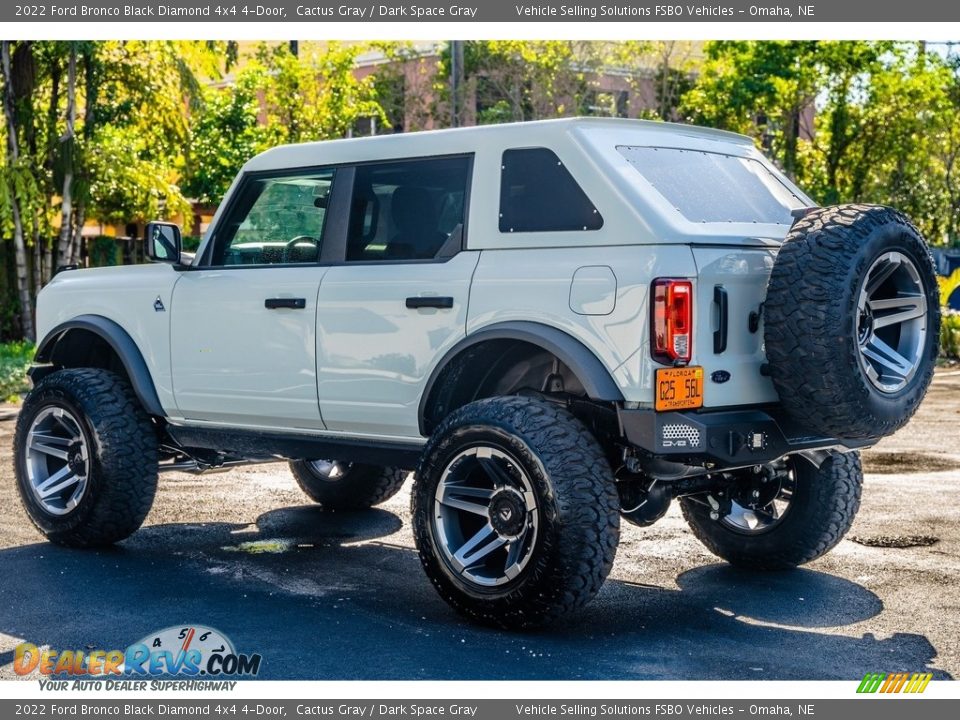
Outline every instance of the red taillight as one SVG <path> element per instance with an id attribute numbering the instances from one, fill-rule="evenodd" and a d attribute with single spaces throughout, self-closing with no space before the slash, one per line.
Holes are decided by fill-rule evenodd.
<path id="1" fill-rule="evenodd" d="M 692 356 L 693 309 L 692 284 L 689 280 L 657 279 L 652 284 L 651 353 L 653 358 L 660 363 L 671 365 L 689 362 Z"/>

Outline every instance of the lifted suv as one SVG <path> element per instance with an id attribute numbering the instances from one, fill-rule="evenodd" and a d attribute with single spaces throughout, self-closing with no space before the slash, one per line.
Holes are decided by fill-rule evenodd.
<path id="1" fill-rule="evenodd" d="M 363 508 L 385 501 L 414 469 L 413 531 L 425 571 L 444 599 L 468 617 L 512 628 L 540 624 L 582 605 L 597 592 L 614 563 L 621 518 L 642 526 L 654 523 L 677 498 L 695 535 L 714 553 L 737 565 L 766 570 L 804 564 L 828 552 L 848 530 L 859 505 L 862 472 L 857 450 L 900 428 L 916 410 L 932 378 L 939 321 L 934 270 L 927 247 L 914 226 L 895 209 L 858 205 L 818 208 L 741 136 L 693 127 L 620 120 L 574 119 L 278 147 L 250 160 L 234 182 L 195 258 L 181 254 L 179 229 L 163 222 L 147 225 L 146 251 L 156 265 L 62 272 L 38 297 L 40 347 L 16 432 L 16 472 L 21 496 L 32 521 L 53 543 L 92 547 L 124 539 L 142 524 L 156 492 L 158 470 L 206 470 L 240 462 L 288 458 L 299 486 L 325 509 Z"/>

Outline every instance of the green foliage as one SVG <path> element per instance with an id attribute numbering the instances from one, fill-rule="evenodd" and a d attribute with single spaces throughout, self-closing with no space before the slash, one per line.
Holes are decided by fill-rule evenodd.
<path id="1" fill-rule="evenodd" d="M 87 245 L 90 263 L 94 267 L 108 267 L 117 265 L 119 252 L 118 243 L 115 238 L 106 236 L 99 236 L 94 238 L 89 239 Z"/>
<path id="2" fill-rule="evenodd" d="M 321 50 L 298 56 L 293 55 L 285 44 L 273 47 L 261 44 L 255 59 L 243 72 L 242 83 L 256 90 L 263 97 L 263 113 L 265 117 L 264 138 L 268 146 L 346 137 L 360 118 L 375 117 L 382 126 L 387 124 L 386 117 L 376 98 L 373 76 L 358 78 L 354 72 L 357 57 L 366 49 L 363 45 L 330 42 Z"/>
<path id="3" fill-rule="evenodd" d="M 204 104 L 191 128 L 187 163 L 188 175 L 184 187 L 185 194 L 203 203 L 217 203 L 223 196 L 244 163 L 266 147 L 266 131 L 258 122 L 259 104 L 253 75 L 245 74 L 231 89 L 210 88 L 204 94 Z"/>
<path id="4" fill-rule="evenodd" d="M 942 357 L 953 359 L 960 359 L 960 312 L 944 308 L 942 316 L 940 335 L 940 353 Z"/>
<path id="5" fill-rule="evenodd" d="M 602 64 L 601 45 L 591 42 L 559 40 L 553 41 L 488 40 L 464 42 L 464 78 L 473 78 L 476 88 L 477 120 L 482 123 L 532 120 L 575 115 L 584 111 L 591 89 L 589 78 Z M 435 91 L 448 100 L 451 61 L 449 45 L 442 54 Z"/>
<path id="6" fill-rule="evenodd" d="M 845 41 L 707 42 L 705 63 L 695 86 L 683 98 L 681 109 L 687 120 L 748 134 L 794 179 L 820 203 L 865 202 L 894 205 L 910 215 L 933 243 L 960 242 L 960 78 L 953 62 L 917 43 Z"/>
<path id="7" fill-rule="evenodd" d="M 0 401 L 14 400 L 18 395 L 26 392 L 30 387 L 26 372 L 30 365 L 35 349 L 33 345 L 27 342 L 16 342 L 12 343 L 0 344 Z"/>

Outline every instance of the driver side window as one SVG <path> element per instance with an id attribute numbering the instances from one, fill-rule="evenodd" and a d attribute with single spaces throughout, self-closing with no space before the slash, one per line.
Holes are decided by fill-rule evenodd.
<path id="1" fill-rule="evenodd" d="M 327 210 L 335 174 L 334 169 L 322 169 L 301 174 L 250 178 L 241 189 L 237 202 L 232 208 L 224 226 L 224 234 L 217 242 L 212 265 L 222 266 L 294 264 L 316 264 L 320 257 Z"/>

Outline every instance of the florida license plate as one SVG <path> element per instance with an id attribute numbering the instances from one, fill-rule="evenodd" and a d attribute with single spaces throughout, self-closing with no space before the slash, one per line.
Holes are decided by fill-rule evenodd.
<path id="1" fill-rule="evenodd" d="M 655 379 L 655 410 L 660 411 L 670 411 L 695 408 L 703 406 L 703 368 L 695 366 L 677 368 L 657 369 Z"/>

